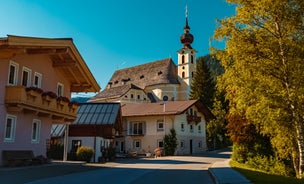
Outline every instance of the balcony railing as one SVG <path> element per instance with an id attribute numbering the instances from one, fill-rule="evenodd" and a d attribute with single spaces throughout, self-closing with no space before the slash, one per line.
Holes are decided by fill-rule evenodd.
<path id="1" fill-rule="evenodd" d="M 197 124 L 201 122 L 201 117 L 193 115 L 187 115 L 187 122 L 190 123 L 195 122 Z"/>
<path id="2" fill-rule="evenodd" d="M 65 100 L 62 100 L 62 98 L 57 98 L 51 95 L 42 95 L 41 91 L 33 90 L 26 90 L 26 87 L 22 86 L 6 86 L 5 101 L 6 108 L 8 112 L 15 112 L 34 113 L 40 116 L 49 117 L 53 119 L 53 123 L 64 123 L 71 122 L 75 120 L 77 116 L 77 110 L 78 106 L 76 104 L 70 103 Z"/>

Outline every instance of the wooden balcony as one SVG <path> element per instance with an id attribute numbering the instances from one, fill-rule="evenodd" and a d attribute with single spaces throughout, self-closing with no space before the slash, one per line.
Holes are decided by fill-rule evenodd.
<path id="1" fill-rule="evenodd" d="M 187 121 L 189 124 L 193 122 L 196 124 L 200 123 L 201 121 L 201 117 L 193 115 L 187 115 Z"/>
<path id="2" fill-rule="evenodd" d="M 42 96 L 39 92 L 32 90 L 26 92 L 26 87 L 22 86 L 6 86 L 5 97 L 5 102 L 6 108 L 8 112 L 16 112 L 33 113 L 39 116 L 44 117 L 49 117 L 54 121 L 52 122 L 57 124 L 62 123 L 68 123 L 73 121 L 77 118 L 77 114 L 78 106 L 72 106 L 67 102 L 63 101 L 59 101 L 55 98 L 51 98 L 50 96 Z"/>

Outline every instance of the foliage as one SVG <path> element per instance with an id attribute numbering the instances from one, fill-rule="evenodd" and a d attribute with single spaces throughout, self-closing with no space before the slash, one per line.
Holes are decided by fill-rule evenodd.
<path id="1" fill-rule="evenodd" d="M 175 129 L 171 128 L 173 129 L 170 129 L 170 134 L 164 136 L 164 147 L 165 153 L 167 156 L 171 156 L 174 155 L 176 147 L 177 147 L 177 141 Z"/>
<path id="2" fill-rule="evenodd" d="M 80 146 L 77 150 L 76 153 L 78 161 L 79 160 L 83 161 L 90 162 L 90 161 L 92 157 L 94 152 L 92 148 L 84 146 Z"/>
<path id="3" fill-rule="evenodd" d="M 287 0 L 275 1 L 263 0 L 255 1 L 233 0 L 226 0 L 236 5 L 236 15 L 219 21 L 219 25 L 214 34 L 214 38 L 219 41 L 226 41 L 226 49 L 213 50 L 216 56 L 220 61 L 226 72 L 219 79 L 219 87 L 226 93 L 226 97 L 229 101 L 229 126 L 250 133 L 249 136 L 239 136 L 237 131 L 229 132 L 239 141 L 245 138 L 243 146 L 249 148 L 251 141 L 246 139 L 257 136 L 261 138 L 268 138 L 271 144 L 267 148 L 270 153 L 274 151 L 275 159 L 292 160 L 296 172 L 301 178 L 304 167 L 304 118 L 302 114 L 304 109 L 304 64 L 303 62 L 304 54 L 303 50 L 304 46 L 304 22 L 303 18 L 304 6 L 304 1 L 300 0 Z M 254 125 L 254 131 L 251 135 L 251 125 Z M 243 123 L 238 127 L 237 122 Z M 237 119 L 239 115 L 242 119 Z"/>
<path id="4" fill-rule="evenodd" d="M 58 160 L 62 160 L 63 159 L 64 145 L 59 143 L 53 143 L 55 144 L 50 144 L 50 148 L 47 151 L 47 157 L 50 158 Z"/>
<path id="5" fill-rule="evenodd" d="M 197 60 L 197 64 L 196 71 L 193 78 L 193 82 L 191 83 L 191 87 L 190 98 L 193 99 L 201 99 L 210 109 L 212 106 L 212 102 L 214 94 L 215 86 L 214 81 L 212 80 L 210 72 L 206 63 L 206 62 L 203 57 L 199 57 Z"/>
<path id="6" fill-rule="evenodd" d="M 42 97 L 47 96 L 48 96 L 54 99 L 58 97 L 57 96 L 56 93 L 55 93 L 51 91 L 45 91 L 47 92 L 43 92 L 41 95 Z"/>
<path id="7" fill-rule="evenodd" d="M 243 175 L 253 183 L 258 184 L 272 183 L 279 184 L 287 184 L 285 183 L 292 184 L 299 184 L 304 182 L 303 178 L 302 180 L 300 180 L 292 177 L 282 176 L 278 175 L 270 174 L 262 170 L 256 169 L 254 169 L 246 164 L 242 164 L 232 160 L 231 162 L 230 160 L 230 166 L 234 169 L 235 169 Z"/>

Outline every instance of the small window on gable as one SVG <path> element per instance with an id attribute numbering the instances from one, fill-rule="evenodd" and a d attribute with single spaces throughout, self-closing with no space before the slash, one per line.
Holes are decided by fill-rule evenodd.
<path id="1" fill-rule="evenodd" d="M 185 63 L 185 57 L 186 56 L 182 55 L 182 64 Z"/>
<path id="2" fill-rule="evenodd" d="M 10 63 L 9 69 L 8 84 L 9 85 L 17 85 L 18 75 L 18 71 L 19 65 L 16 63 L 12 61 Z"/>
<path id="3" fill-rule="evenodd" d="M 59 97 L 64 95 L 64 85 L 62 83 L 58 83 L 57 86 L 57 96 Z"/>
<path id="4" fill-rule="evenodd" d="M 42 74 L 35 72 L 34 77 L 34 81 L 33 86 L 36 87 L 41 88 L 42 78 Z"/>
<path id="5" fill-rule="evenodd" d="M 127 94 L 126 96 L 125 94 L 125 98 L 128 98 Z"/>

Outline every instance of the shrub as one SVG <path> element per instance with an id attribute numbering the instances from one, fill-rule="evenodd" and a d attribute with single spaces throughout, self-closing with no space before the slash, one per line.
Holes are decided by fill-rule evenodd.
<path id="1" fill-rule="evenodd" d="M 92 148 L 84 146 L 82 146 L 78 148 L 76 152 L 77 158 L 79 160 L 83 161 L 90 162 L 91 158 L 92 157 L 94 152 Z"/>
<path id="2" fill-rule="evenodd" d="M 64 147 L 63 144 L 57 143 L 53 143 L 55 144 L 51 144 L 49 149 L 47 151 L 47 157 L 50 158 L 58 160 L 62 160 L 63 158 Z"/>

